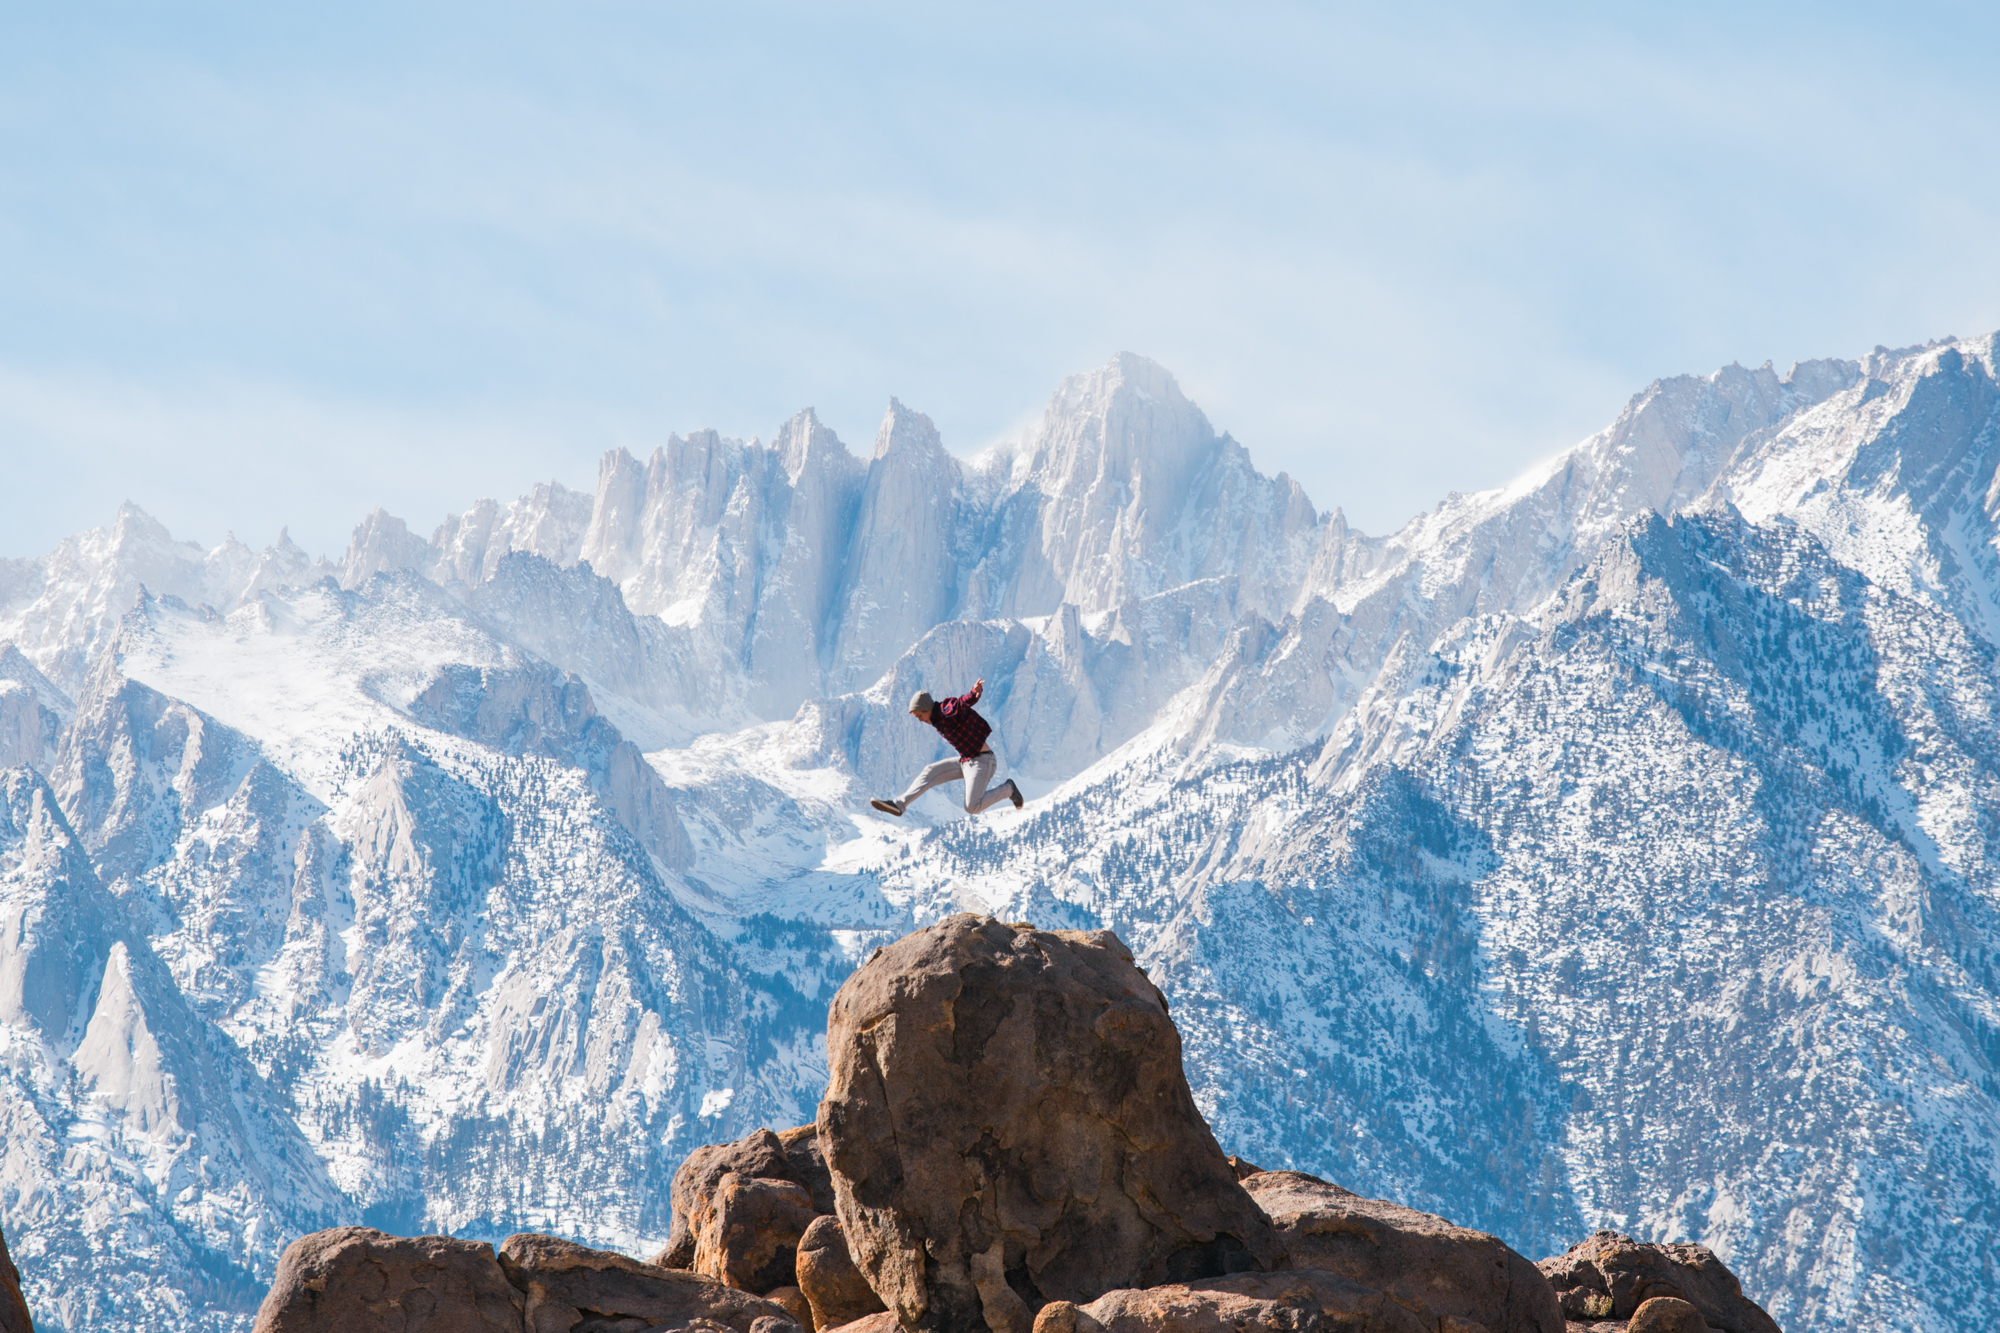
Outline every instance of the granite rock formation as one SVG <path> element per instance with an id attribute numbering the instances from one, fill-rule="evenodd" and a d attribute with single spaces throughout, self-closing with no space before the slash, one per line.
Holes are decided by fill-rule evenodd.
<path id="1" fill-rule="evenodd" d="M 1243 1187 L 1272 1219 L 1296 1267 L 1330 1271 L 1370 1289 L 1384 1290 L 1434 1328 L 1447 1319 L 1470 1321 L 1493 1333 L 1563 1333 L 1564 1315 L 1547 1280 L 1534 1264 L 1491 1235 L 1455 1225 L 1444 1219 L 1386 1201 L 1366 1199 L 1311 1175 L 1292 1171 L 1271 1171 L 1245 1177 Z"/>
<path id="2" fill-rule="evenodd" d="M 1268 1220 L 1241 1187 L 1188 1090 L 1167 1003 L 1111 932 L 1052 932 L 961 913 L 877 951 L 836 993 L 828 1020 L 829 1087 L 818 1112 L 819 1141 L 833 1175 L 837 1210 L 857 1266 L 907 1328 L 1027 1333 L 1035 1310 L 1050 1300 L 1089 1301 L 1110 1290 L 1271 1269 L 1285 1253 Z"/>
<path id="3" fill-rule="evenodd" d="M 544 1333 L 1224 1333 L 1500 1333 L 1777 1333 L 1716 1257 L 1698 1246 L 1643 1245 L 1606 1231 L 1537 1267 L 1495 1237 L 1295 1171 L 1262 1171 L 1221 1151 L 1188 1093 L 1164 1000 L 1111 932 L 1052 932 L 963 913 L 881 949 L 837 993 L 828 1018 L 829 1083 L 817 1125 L 694 1149 L 674 1177 L 675 1237 L 689 1264 L 671 1268 L 541 1234 L 515 1234 L 498 1248 L 437 1235 L 404 1240 L 362 1227 L 315 1233 L 290 1247 L 261 1313 L 257 1333 L 490 1329 Z"/>
<path id="4" fill-rule="evenodd" d="M 1557 1294 L 1564 1315 L 1573 1322 L 1635 1321 L 1639 1308 L 1655 1298 L 1671 1298 L 1691 1304 L 1708 1326 L 1724 1333 L 1779 1333 L 1779 1326 L 1763 1308 L 1745 1296 L 1736 1277 L 1709 1248 L 1698 1245 L 1645 1243 L 1612 1231 L 1599 1231 L 1559 1256 L 1541 1260 L 1537 1266 Z"/>

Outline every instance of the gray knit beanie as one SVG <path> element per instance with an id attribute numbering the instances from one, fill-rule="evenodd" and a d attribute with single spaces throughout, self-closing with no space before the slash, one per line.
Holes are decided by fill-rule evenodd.
<path id="1" fill-rule="evenodd" d="M 934 701 L 930 693 L 926 690 L 919 690 L 913 696 L 910 702 L 909 711 L 914 712 L 931 712 L 934 708 Z"/>

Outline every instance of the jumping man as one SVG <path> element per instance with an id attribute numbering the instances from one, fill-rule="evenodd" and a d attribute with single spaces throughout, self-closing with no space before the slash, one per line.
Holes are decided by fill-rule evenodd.
<path id="1" fill-rule="evenodd" d="M 980 678 L 967 694 L 937 703 L 927 691 L 918 691 L 910 701 L 909 714 L 934 727 L 957 752 L 957 757 L 939 760 L 923 770 L 899 799 L 873 798 L 870 803 L 876 809 L 900 818 L 914 800 L 931 788 L 962 779 L 967 783 L 965 810 L 975 815 L 1008 798 L 1018 811 L 1024 804 L 1024 796 L 1011 777 L 1002 788 L 988 790 L 997 760 L 985 741 L 992 728 L 973 707 L 983 693 L 984 681 Z"/>

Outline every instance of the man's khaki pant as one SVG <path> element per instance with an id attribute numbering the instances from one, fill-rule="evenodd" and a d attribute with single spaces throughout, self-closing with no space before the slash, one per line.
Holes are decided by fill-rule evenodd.
<path id="1" fill-rule="evenodd" d="M 963 779 L 967 784 L 964 806 L 968 813 L 977 814 L 1008 798 L 1013 785 L 1012 779 L 989 791 L 988 787 L 996 767 L 996 755 L 990 749 L 967 761 L 954 757 L 937 761 L 924 769 L 899 799 L 906 810 L 919 796 L 935 787 Z"/>

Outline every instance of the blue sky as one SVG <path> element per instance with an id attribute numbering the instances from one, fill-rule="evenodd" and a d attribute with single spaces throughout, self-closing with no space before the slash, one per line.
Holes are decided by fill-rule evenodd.
<path id="1" fill-rule="evenodd" d="M 283 523 L 311 552 L 337 554 L 356 519 L 379 503 L 427 530 L 444 512 L 551 477 L 588 489 L 601 451 L 703 426 L 760 436 L 808 404 L 863 454 L 890 394 L 932 415 L 952 448 L 967 454 L 1030 421 L 1060 378 L 1129 348 L 1163 361 L 1216 424 L 1367 530 L 1387 531 L 1450 491 L 1493 485 L 1604 424 L 1652 377 L 1984 333 L 2000 326 L 2000 9 L 1990 5 L 691 5 L 656 3 L 292 6 L 197 4 L 5 7 L 0 29 L 0 555 L 34 554 L 133 498 L 185 537 L 269 542 Z"/>

